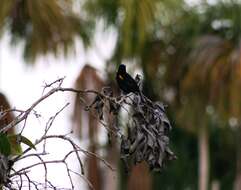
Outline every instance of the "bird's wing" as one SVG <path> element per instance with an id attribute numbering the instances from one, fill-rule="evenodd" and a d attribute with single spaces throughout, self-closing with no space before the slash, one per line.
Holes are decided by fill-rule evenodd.
<path id="1" fill-rule="evenodd" d="M 134 91 L 139 91 L 139 88 L 135 80 L 127 73 L 126 72 L 126 76 L 125 79 L 128 86 Z"/>

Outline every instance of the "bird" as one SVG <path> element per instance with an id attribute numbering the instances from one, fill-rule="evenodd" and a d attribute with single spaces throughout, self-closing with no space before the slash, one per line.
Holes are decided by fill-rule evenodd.
<path id="1" fill-rule="evenodd" d="M 128 94 L 132 92 L 133 93 L 137 94 L 140 93 L 140 89 L 138 85 L 137 86 L 137 82 L 126 72 L 126 66 L 124 64 L 120 64 L 118 70 L 116 74 L 116 80 L 119 87 L 123 92 L 124 94 Z"/>

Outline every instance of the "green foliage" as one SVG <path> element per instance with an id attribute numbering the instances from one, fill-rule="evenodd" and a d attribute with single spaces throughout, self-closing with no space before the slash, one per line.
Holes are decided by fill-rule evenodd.
<path id="1" fill-rule="evenodd" d="M 66 55 L 69 50 L 73 47 L 74 43 L 75 36 L 80 36 L 86 44 L 89 42 L 89 38 L 90 30 L 91 25 L 85 23 L 77 14 L 72 11 L 72 6 L 74 6 L 72 1 L 64 1 L 55 0 L 51 1 L 47 0 L 38 0 L 34 1 L 30 0 L 21 0 L 17 1 L 7 0 L 2 0 L 0 8 L 0 29 L 3 29 L 5 25 L 10 32 L 11 32 L 12 42 L 15 43 L 22 40 L 24 41 L 24 57 L 28 60 L 32 61 L 39 55 L 44 55 L 50 52 L 56 55 L 62 50 Z"/>
<path id="2" fill-rule="evenodd" d="M 106 26 L 110 26 L 108 25 L 114 26 L 118 24 L 117 19 L 118 19 L 119 1 L 115 0 L 107 0 L 109 1 L 103 0 L 89 0 L 84 2 L 83 8 L 87 13 L 89 15 L 89 19 L 91 19 L 95 22 L 97 18 L 100 17 L 104 19 L 106 23 Z"/>
<path id="3" fill-rule="evenodd" d="M 178 159 L 166 167 L 168 168 L 161 173 L 153 173 L 153 190 L 166 189 L 172 190 L 179 189 L 197 189 L 197 176 L 198 160 L 197 149 L 198 147 L 195 135 L 188 133 L 183 129 L 176 126 L 172 133 L 171 138 L 173 140 L 172 145 L 173 150 L 177 153 Z M 210 157 L 211 159 L 210 172 L 211 170 L 210 177 L 213 180 L 219 180 L 221 186 L 221 190 L 229 189 L 233 189 L 233 182 L 235 174 L 235 161 L 234 163 L 235 157 L 235 132 L 230 130 L 227 128 L 217 128 L 217 125 L 212 124 L 210 132 Z"/>
<path id="4" fill-rule="evenodd" d="M 6 134 L 0 133 L 0 153 L 4 155 L 5 156 L 9 156 L 11 153 L 11 145 L 9 141 L 9 139 L 8 139 Z"/>
<path id="5" fill-rule="evenodd" d="M 130 58 L 134 56 L 138 56 L 144 45 L 146 41 L 150 38 L 153 33 L 153 28 L 155 20 L 157 9 L 158 0 L 143 0 L 139 1 L 135 0 L 119 0 L 117 1 L 93 0 L 90 1 L 86 1 L 85 7 L 89 15 L 93 16 L 95 18 L 103 18 L 107 26 L 114 26 L 118 33 L 118 39 L 115 52 L 114 59 L 116 62 L 116 59 Z"/>
<path id="6" fill-rule="evenodd" d="M 189 7 L 186 5 L 181 6 L 171 18 L 162 23 L 161 27 L 164 32 L 159 40 L 161 48 L 160 53 L 159 67 L 164 68 L 164 73 L 159 80 L 164 82 L 160 83 L 160 89 L 165 92 L 165 89 L 173 89 L 175 93 L 173 105 L 177 106 L 175 110 L 181 109 L 178 115 L 179 121 L 185 122 L 187 126 L 191 126 L 196 127 L 199 122 L 206 122 L 206 110 L 209 105 L 213 106 L 215 112 L 221 114 L 226 120 L 233 116 L 237 117 L 241 113 L 241 109 L 240 105 L 241 99 L 237 89 L 240 89 L 240 71 L 239 48 L 240 32 L 241 6 L 239 3 L 231 1 L 222 2 L 212 5 L 205 4 L 201 6 L 193 7 Z M 156 67 L 156 72 L 149 73 L 149 76 L 156 77 L 161 76 Z M 149 83 L 153 83 L 153 80 L 149 80 Z M 149 63 L 145 66 L 149 68 Z"/>
<path id="7" fill-rule="evenodd" d="M 0 27 L 1 29 L 4 25 L 6 21 L 6 19 L 10 12 L 13 7 L 13 4 L 14 0 L 2 0 L 0 10 Z"/>
<path id="8" fill-rule="evenodd" d="M 241 28 L 241 24 L 240 20 L 241 16 L 241 6 L 240 2 L 231 0 L 227 0 L 229 1 L 221 1 L 216 4 L 211 6 L 207 6 L 206 9 L 203 21 L 204 22 L 206 23 L 206 27 L 203 27 L 202 30 L 203 33 L 207 33 L 207 30 L 213 33 L 214 34 L 218 35 L 225 39 L 232 39 L 233 43 L 237 43 L 241 35 L 240 32 Z"/>
<path id="9" fill-rule="evenodd" d="M 211 179 L 214 180 L 219 180 L 220 182 L 221 190 L 229 189 L 233 189 L 233 180 L 235 179 L 235 175 L 236 173 L 234 169 L 236 166 L 235 160 L 236 152 L 235 148 L 236 148 L 235 134 L 236 132 L 235 130 L 231 130 L 226 127 L 222 128 L 217 128 L 219 127 L 214 125 L 211 129 L 210 138 L 211 142 L 210 143 L 210 147 L 211 169 L 210 167 L 211 175 Z"/>
<path id="10" fill-rule="evenodd" d="M 22 153 L 22 149 L 20 144 L 22 143 L 26 145 L 31 148 L 36 150 L 36 148 L 34 144 L 29 139 L 24 136 L 23 136 L 20 134 L 12 135 L 8 135 L 4 133 L 1 133 L 0 136 L 0 153 L 1 153 L 6 156 L 15 155 L 21 155 Z"/>
<path id="11" fill-rule="evenodd" d="M 22 153 L 22 149 L 20 144 L 19 135 L 8 135 L 8 139 L 10 143 L 11 147 L 11 154 L 14 155 L 20 155 Z"/>
<path id="12" fill-rule="evenodd" d="M 27 138 L 21 135 L 20 135 L 16 138 L 20 138 L 20 142 L 23 143 L 31 148 L 36 150 L 36 148 L 34 144 Z"/>

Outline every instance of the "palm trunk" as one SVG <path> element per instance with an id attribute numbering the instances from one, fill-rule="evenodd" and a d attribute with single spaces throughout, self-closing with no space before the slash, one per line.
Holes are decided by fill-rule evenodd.
<path id="1" fill-rule="evenodd" d="M 144 162 L 138 164 L 132 168 L 131 175 L 129 176 L 128 183 L 128 190 L 151 190 L 152 188 L 152 184 L 151 175 L 148 167 L 146 163 Z"/>
<path id="2" fill-rule="evenodd" d="M 206 190 L 208 189 L 209 179 L 209 143 L 208 130 L 206 126 L 202 126 L 199 132 L 198 140 L 199 147 L 198 152 L 199 150 L 199 180 L 198 189 L 201 190 Z"/>
<path id="3" fill-rule="evenodd" d="M 4 127 L 5 126 L 15 119 L 15 118 L 12 112 L 8 112 L 6 115 L 1 118 L 0 123 L 0 128 Z M 6 110 L 11 108 L 11 107 L 6 97 L 3 93 L 0 92 L 0 109 Z M 14 134 L 14 129 L 12 128 L 8 130 L 9 135 L 10 134 Z"/>
<path id="4" fill-rule="evenodd" d="M 211 190 L 220 190 L 220 181 L 216 180 L 213 180 L 211 184 Z"/>
<path id="5" fill-rule="evenodd" d="M 102 186 L 101 168 L 100 168 L 98 159 L 95 157 L 87 157 L 88 167 L 88 179 L 91 183 L 93 186 L 95 190 L 101 190 L 103 185 Z M 94 118 L 90 113 L 89 116 L 89 141 L 90 139 L 89 151 L 93 153 L 96 153 L 97 136 L 98 130 L 97 132 L 98 124 L 96 118 Z M 88 188 L 91 189 L 91 187 Z"/>
<path id="6" fill-rule="evenodd" d="M 110 132 L 109 137 L 110 143 L 107 148 L 107 155 L 106 159 L 108 162 L 113 168 L 117 168 L 118 166 L 119 152 L 118 154 L 117 140 L 114 134 Z M 115 173 L 109 169 L 107 169 L 105 178 L 104 187 L 105 190 L 114 190 L 118 189 L 118 178 L 117 178 Z M 114 131 L 116 129 L 117 121 L 115 117 L 112 116 L 114 115 L 109 115 L 108 118 L 108 122 L 110 129 Z"/>
<path id="7" fill-rule="evenodd" d="M 92 157 L 87 157 L 88 169 L 88 179 L 92 185 L 95 190 L 102 190 L 102 184 L 101 169 L 99 165 L 99 161 L 96 157 L 90 156 Z M 96 153 L 96 149 L 95 145 L 90 145 L 89 150 L 90 152 L 95 153 Z M 93 188 L 89 187 L 90 190 Z"/>

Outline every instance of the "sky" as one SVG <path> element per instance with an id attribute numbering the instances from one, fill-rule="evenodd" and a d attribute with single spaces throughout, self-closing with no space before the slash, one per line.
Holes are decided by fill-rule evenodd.
<path id="1" fill-rule="evenodd" d="M 35 101 L 41 97 L 43 90 L 44 83 L 49 83 L 61 77 L 66 77 L 63 84 L 64 87 L 73 87 L 75 80 L 85 63 L 88 63 L 98 69 L 100 75 L 104 76 L 104 70 L 105 62 L 111 55 L 113 51 L 116 38 L 116 33 L 112 30 L 104 30 L 101 22 L 97 28 L 96 34 L 94 38 L 92 47 L 85 51 L 81 42 L 77 40 L 76 43 L 75 53 L 65 58 L 60 55 L 57 59 L 52 55 L 38 58 L 34 65 L 29 65 L 25 63 L 22 57 L 23 48 L 21 44 L 14 47 L 10 45 L 10 39 L 9 34 L 5 33 L 0 41 L 0 91 L 6 95 L 12 107 L 23 110 L 32 105 Z M 42 116 L 38 119 L 32 114 L 27 121 L 27 124 L 23 134 L 34 142 L 34 141 L 40 137 L 50 116 L 52 116 L 68 102 L 72 103 L 72 99 L 73 95 L 66 93 L 59 93 L 49 98 L 36 108 L 36 111 Z M 50 131 L 50 134 L 65 134 L 70 132 L 71 128 L 71 115 L 73 107 L 71 103 L 56 119 Z M 70 184 L 66 178 L 66 171 L 63 165 L 61 166 L 50 166 L 49 168 L 48 175 L 55 185 L 66 187 Z M 50 143 L 47 149 L 47 151 L 53 153 L 47 158 L 50 159 L 62 158 L 64 154 L 71 148 L 65 143 L 55 141 Z M 43 177 L 42 168 L 39 167 L 30 174 L 34 179 L 39 180 Z M 36 162 L 38 160 L 30 159 L 26 162 L 23 162 L 16 166 L 16 169 L 24 165 Z M 85 183 L 81 182 L 76 176 L 75 180 L 78 186 L 85 187 Z M 87 146 L 84 142 L 80 142 L 73 136 L 72 138 L 84 148 Z M 70 165 L 74 166 L 74 162 L 70 160 Z M 37 150 L 41 150 L 41 147 L 37 147 Z"/>

